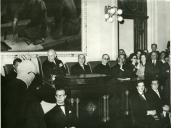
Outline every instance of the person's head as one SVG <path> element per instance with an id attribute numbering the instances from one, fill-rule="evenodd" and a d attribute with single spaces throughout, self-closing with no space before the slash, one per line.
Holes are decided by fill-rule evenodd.
<path id="1" fill-rule="evenodd" d="M 146 48 L 143 52 L 147 54 L 148 52 L 148 50 Z"/>
<path id="2" fill-rule="evenodd" d="M 102 57 L 102 64 L 105 65 L 109 62 L 110 58 L 108 54 L 103 54 Z"/>
<path id="3" fill-rule="evenodd" d="M 21 64 L 20 62 L 17 68 L 17 78 L 19 78 L 25 82 L 28 87 L 32 82 L 34 79 L 37 72 L 36 66 L 35 65 L 32 61 L 28 60 L 24 60 L 26 61 L 22 61 Z"/>
<path id="4" fill-rule="evenodd" d="M 57 57 L 56 52 L 52 49 L 50 49 L 47 54 L 48 58 L 49 63 L 50 62 L 54 62 L 55 58 Z"/>
<path id="5" fill-rule="evenodd" d="M 143 54 L 141 54 L 140 58 L 140 62 L 144 64 L 145 62 L 146 64 L 146 56 L 143 52 Z"/>
<path id="6" fill-rule="evenodd" d="M 136 64 L 137 62 L 137 58 L 136 53 L 135 55 L 134 53 L 130 55 L 129 59 L 132 64 Z"/>
<path id="7" fill-rule="evenodd" d="M 136 89 L 137 87 L 137 91 L 141 94 L 143 94 L 145 89 L 145 86 L 143 81 L 138 81 L 137 84 Z"/>
<path id="8" fill-rule="evenodd" d="M 137 59 L 140 59 L 140 57 L 142 53 L 142 51 L 141 50 L 137 50 L 136 53 Z"/>
<path id="9" fill-rule="evenodd" d="M 85 64 L 86 59 L 84 54 L 79 54 L 78 57 L 78 63 L 81 65 Z"/>
<path id="10" fill-rule="evenodd" d="M 13 66 L 15 71 L 16 71 L 19 64 L 20 63 L 23 61 L 19 58 L 17 58 L 13 60 Z"/>
<path id="11" fill-rule="evenodd" d="M 164 60 L 166 53 L 167 52 L 163 51 L 160 53 L 160 60 Z"/>
<path id="12" fill-rule="evenodd" d="M 166 62 L 170 65 L 170 54 L 166 54 L 164 58 Z"/>
<path id="13" fill-rule="evenodd" d="M 125 49 L 119 49 L 118 54 L 120 55 L 121 54 L 125 54 L 126 55 L 125 51 L 123 50 Z"/>
<path id="14" fill-rule="evenodd" d="M 151 87 L 153 90 L 157 90 L 159 86 L 158 80 L 157 79 L 153 79 L 151 82 Z"/>
<path id="15" fill-rule="evenodd" d="M 157 60 L 157 56 L 158 57 L 156 52 L 154 50 L 151 54 L 151 60 Z"/>
<path id="16" fill-rule="evenodd" d="M 55 96 L 56 100 L 56 103 L 59 105 L 64 105 L 66 97 L 67 97 L 66 93 L 64 88 L 58 88 L 57 87 Z"/>
<path id="17" fill-rule="evenodd" d="M 118 57 L 118 63 L 123 64 L 125 63 L 126 59 L 126 55 L 124 54 L 120 54 Z"/>
<path id="18" fill-rule="evenodd" d="M 151 47 L 152 51 L 156 51 L 157 49 L 157 44 L 151 44 Z"/>

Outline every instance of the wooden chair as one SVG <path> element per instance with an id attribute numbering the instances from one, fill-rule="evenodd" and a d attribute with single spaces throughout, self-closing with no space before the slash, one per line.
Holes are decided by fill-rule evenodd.
<path id="1" fill-rule="evenodd" d="M 87 63 L 90 67 L 91 72 L 93 73 L 94 68 L 99 64 L 102 62 L 100 61 L 90 61 Z"/>
<path id="2" fill-rule="evenodd" d="M 42 66 L 45 61 L 46 59 L 47 61 L 47 56 L 37 56 L 38 63 L 39 67 L 39 73 L 41 78 L 44 79 L 44 75 Z"/>
<path id="3" fill-rule="evenodd" d="M 13 65 L 13 64 L 6 64 L 3 66 L 4 70 L 5 76 L 11 73 L 9 72 L 12 72 L 14 70 Z"/>
<path id="4" fill-rule="evenodd" d="M 77 63 L 78 62 L 67 62 L 66 64 L 65 62 L 65 67 L 67 71 L 67 74 L 70 75 L 71 75 L 71 67 Z"/>

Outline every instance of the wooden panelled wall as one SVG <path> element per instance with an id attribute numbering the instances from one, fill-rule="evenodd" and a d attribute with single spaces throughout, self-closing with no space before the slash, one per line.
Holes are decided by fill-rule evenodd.
<path id="1" fill-rule="evenodd" d="M 148 20 L 147 11 L 147 0 L 118 0 L 118 7 L 122 9 L 123 11 L 123 18 L 126 19 L 133 19 L 134 21 L 134 51 L 138 50 L 139 49 L 143 49 L 141 50 L 147 49 L 147 18 Z"/>

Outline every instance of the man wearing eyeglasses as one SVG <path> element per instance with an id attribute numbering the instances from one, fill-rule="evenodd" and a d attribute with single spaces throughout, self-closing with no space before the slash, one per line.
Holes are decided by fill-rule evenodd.
<path id="1" fill-rule="evenodd" d="M 47 128 L 75 128 L 76 126 L 76 117 L 73 112 L 72 109 L 69 104 L 67 104 L 66 100 L 67 96 L 65 91 L 64 88 L 62 88 L 58 87 L 56 91 L 56 95 L 55 96 L 56 100 L 56 104 L 54 108 L 53 108 L 45 114 L 45 119 L 47 126 Z"/>

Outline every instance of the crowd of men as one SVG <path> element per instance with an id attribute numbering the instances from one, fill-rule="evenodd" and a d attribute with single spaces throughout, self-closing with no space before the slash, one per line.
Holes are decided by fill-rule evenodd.
<path id="1" fill-rule="evenodd" d="M 42 86 L 42 81 L 36 74 L 36 67 L 32 61 L 28 60 L 15 59 L 13 64 L 14 68 L 14 71 L 8 75 L 2 78 L 2 126 L 5 128 L 53 128 L 80 127 L 79 120 L 75 115 L 75 113 L 70 105 L 65 100 L 67 96 L 62 82 L 59 81 L 66 75 L 66 70 L 62 61 L 58 59 L 56 52 L 52 49 L 50 49 L 47 54 L 48 58 L 42 65 L 45 81 L 53 79 L 57 79 L 57 83 L 55 87 L 50 87 L 47 85 Z M 139 50 L 127 57 L 127 56 L 123 49 L 119 50 L 117 62 L 112 68 L 110 64 L 110 58 L 108 54 L 103 54 L 101 63 L 94 67 L 91 72 L 90 66 L 86 64 L 86 58 L 84 54 L 78 55 L 78 62 L 71 67 L 71 75 L 88 74 L 92 73 L 105 74 L 110 76 L 115 79 L 121 78 L 125 79 L 130 78 L 130 80 L 136 79 L 137 82 L 135 91 L 130 99 L 130 105 L 133 124 L 134 128 L 169 128 L 170 126 L 169 116 L 170 110 L 170 61 L 169 63 L 170 55 L 170 43 L 169 41 L 167 51 L 158 52 L 156 43 L 151 45 L 152 50 L 149 54 L 146 49 L 143 51 Z M 121 125 L 111 123 L 113 127 L 121 128 Z"/>

